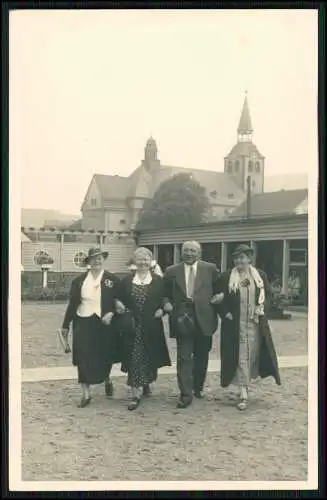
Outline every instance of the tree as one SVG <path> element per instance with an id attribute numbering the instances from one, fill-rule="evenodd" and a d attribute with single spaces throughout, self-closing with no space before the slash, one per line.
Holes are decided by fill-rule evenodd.
<path id="1" fill-rule="evenodd" d="M 139 217 L 136 227 L 137 230 L 146 229 L 159 229 L 194 225 L 203 222 L 210 207 L 210 206 L 205 190 L 198 181 L 194 180 L 189 173 L 181 173 L 176 175 L 161 184 L 155 193 L 153 198 L 145 202 L 141 211 Z"/>

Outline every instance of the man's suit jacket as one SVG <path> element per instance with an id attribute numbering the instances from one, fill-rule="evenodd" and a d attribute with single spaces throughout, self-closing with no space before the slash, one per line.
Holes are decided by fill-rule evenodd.
<path id="1" fill-rule="evenodd" d="M 210 336 L 217 330 L 218 322 L 217 313 L 214 307 L 210 303 L 211 297 L 219 292 L 219 273 L 215 265 L 199 260 L 198 260 L 193 299 L 195 313 L 198 326 L 204 335 Z M 165 294 L 166 300 L 172 303 L 174 309 L 170 317 L 170 336 L 175 338 L 178 331 L 178 318 L 185 308 L 185 303 L 187 299 L 184 262 L 168 267 L 164 273 Z"/>
<path id="2" fill-rule="evenodd" d="M 118 277 L 106 270 L 105 269 L 101 281 L 101 317 L 108 312 L 115 312 L 115 300 L 117 284 L 121 281 Z M 76 317 L 77 309 L 81 302 L 81 291 L 83 283 L 87 276 L 88 272 L 84 272 L 73 280 L 71 286 L 69 302 L 66 311 L 62 327 L 68 329 L 71 322 Z"/>

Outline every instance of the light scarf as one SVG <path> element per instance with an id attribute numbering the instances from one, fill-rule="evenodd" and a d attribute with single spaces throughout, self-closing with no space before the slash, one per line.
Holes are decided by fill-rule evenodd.
<path id="1" fill-rule="evenodd" d="M 258 324 L 259 316 L 264 316 L 264 309 L 265 295 L 264 284 L 262 279 L 258 271 L 254 266 L 250 265 L 249 268 L 249 273 L 253 279 L 259 291 L 258 303 L 255 308 L 253 316 L 253 320 Z M 229 288 L 229 293 L 236 293 L 239 289 L 242 280 L 238 270 L 235 266 L 231 272 L 228 288 Z"/>
<path id="2" fill-rule="evenodd" d="M 142 281 L 136 271 L 132 281 L 132 282 L 137 285 L 149 285 L 152 281 L 152 277 L 150 272 L 148 272 L 143 280 Z"/>

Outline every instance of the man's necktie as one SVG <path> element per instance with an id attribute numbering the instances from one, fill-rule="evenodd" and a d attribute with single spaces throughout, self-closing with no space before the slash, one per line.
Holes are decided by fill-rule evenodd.
<path id="1" fill-rule="evenodd" d="M 190 298 L 193 298 L 194 291 L 194 287 L 195 275 L 193 266 L 190 266 L 189 270 L 188 281 L 188 290 L 187 290 L 189 299 Z"/>

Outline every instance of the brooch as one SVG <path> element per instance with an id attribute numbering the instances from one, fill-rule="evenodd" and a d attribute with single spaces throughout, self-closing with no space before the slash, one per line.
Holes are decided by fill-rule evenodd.
<path id="1" fill-rule="evenodd" d="M 108 279 L 107 278 L 104 282 L 105 286 L 109 288 L 112 288 L 114 285 L 113 281 L 112 281 Z"/>

